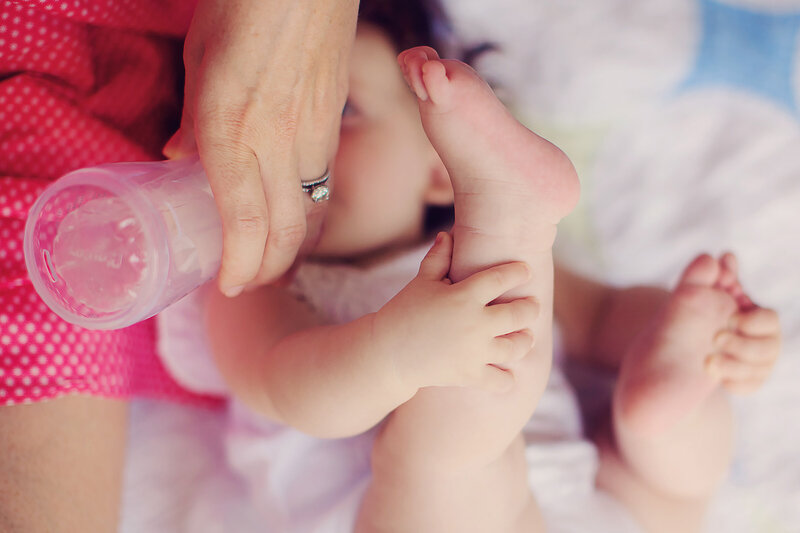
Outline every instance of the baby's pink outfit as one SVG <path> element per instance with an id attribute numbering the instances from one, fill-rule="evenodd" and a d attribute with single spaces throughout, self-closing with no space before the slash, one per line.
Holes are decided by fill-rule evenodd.
<path id="1" fill-rule="evenodd" d="M 0 406 L 34 402 L 74 393 L 120 398 L 142 395 L 216 405 L 216 400 L 188 394 L 168 375 L 157 356 L 153 319 L 119 331 L 90 331 L 66 323 L 48 309 L 34 291 L 26 272 L 22 247 L 23 230 L 29 208 L 45 187 L 53 180 L 74 169 L 110 162 L 161 159 L 160 150 L 180 116 L 181 42 L 190 22 L 195 2 L 182 0 L 0 0 Z"/>

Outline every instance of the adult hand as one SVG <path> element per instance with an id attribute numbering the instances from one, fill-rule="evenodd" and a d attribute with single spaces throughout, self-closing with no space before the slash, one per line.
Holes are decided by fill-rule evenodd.
<path id="1" fill-rule="evenodd" d="M 347 95 L 347 68 L 357 20 L 358 0 L 199 0 L 184 46 L 186 74 L 185 97 L 181 127 L 163 150 L 170 159 L 198 151 L 217 203 L 223 226 L 223 257 L 218 279 L 220 290 L 232 297 L 248 286 L 272 282 L 290 268 L 307 234 L 306 212 L 316 210 L 307 193 L 302 193 L 299 181 L 321 177 L 336 150 L 342 109 Z"/>

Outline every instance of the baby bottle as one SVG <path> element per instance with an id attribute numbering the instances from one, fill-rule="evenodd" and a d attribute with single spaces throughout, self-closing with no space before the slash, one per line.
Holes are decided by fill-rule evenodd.
<path id="1" fill-rule="evenodd" d="M 24 252 L 27 269 L 35 289 L 49 307 L 66 321 L 91 329 L 114 329 L 129 326 L 152 316 L 215 276 L 219 268 L 222 254 L 222 226 L 208 181 L 198 156 L 178 160 L 158 162 L 115 163 L 77 170 L 66 175 L 47 188 L 31 208 L 25 228 Z"/>

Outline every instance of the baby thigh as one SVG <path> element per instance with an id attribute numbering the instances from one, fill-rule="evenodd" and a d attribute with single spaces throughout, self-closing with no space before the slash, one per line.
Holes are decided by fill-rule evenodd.
<path id="1" fill-rule="evenodd" d="M 609 423 L 593 437 L 599 452 L 600 463 L 597 475 L 597 488 L 607 492 L 625 507 L 646 533 L 672 533 L 678 531 L 688 533 L 700 533 L 705 530 L 705 515 L 712 496 L 698 496 L 693 498 L 670 495 L 653 487 L 625 460 L 613 440 Z"/>
<path id="2" fill-rule="evenodd" d="M 520 431 L 532 414 L 546 384 L 550 368 L 550 359 L 528 356 L 512 368 L 516 381 L 514 389 L 501 395 L 470 388 L 426 388 L 392 413 L 376 439 L 372 454 L 373 479 L 361 509 L 357 533 L 377 532 L 420 533 L 440 531 L 511 533 L 545 531 L 540 514 L 529 488 L 524 446 Z"/>

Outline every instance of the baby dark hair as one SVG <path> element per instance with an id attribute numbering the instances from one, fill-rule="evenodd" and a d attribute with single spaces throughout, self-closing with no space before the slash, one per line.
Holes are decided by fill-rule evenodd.
<path id="1" fill-rule="evenodd" d="M 440 3 L 436 0 L 361 0 L 359 11 L 359 21 L 374 25 L 386 33 L 398 52 L 416 46 L 430 46 L 442 52 L 451 34 L 451 26 Z"/>
<path id="2" fill-rule="evenodd" d="M 434 48 L 441 53 L 450 53 L 451 25 L 438 1 L 432 0 L 360 0 L 359 22 L 365 22 L 375 26 L 386 34 L 398 52 L 416 46 L 428 45 Z M 425 235 L 431 235 L 440 230 L 450 228 L 454 219 L 454 206 L 431 206 L 426 207 L 424 226 Z"/>

